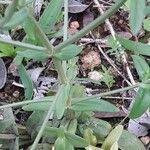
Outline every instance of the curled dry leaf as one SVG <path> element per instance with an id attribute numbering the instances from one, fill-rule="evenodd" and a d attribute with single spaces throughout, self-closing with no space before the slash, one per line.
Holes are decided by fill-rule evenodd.
<path id="1" fill-rule="evenodd" d="M 100 54 L 98 52 L 94 51 L 91 51 L 86 54 L 81 58 L 82 66 L 84 69 L 91 69 L 101 64 Z"/>
<path id="2" fill-rule="evenodd" d="M 4 63 L 2 59 L 0 57 L 0 88 L 1 90 L 4 86 L 6 82 L 7 74 L 6 68 Z"/>
<path id="3" fill-rule="evenodd" d="M 69 12 L 72 13 L 80 13 L 86 10 L 89 6 L 89 5 L 82 4 L 82 3 L 75 0 L 69 0 Z"/>

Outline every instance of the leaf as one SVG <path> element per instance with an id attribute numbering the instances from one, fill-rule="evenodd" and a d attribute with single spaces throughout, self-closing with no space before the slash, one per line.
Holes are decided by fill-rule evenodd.
<path id="1" fill-rule="evenodd" d="M 121 125 L 119 125 L 115 127 L 110 133 L 105 140 L 102 146 L 102 149 L 106 150 L 110 150 L 111 146 L 112 147 L 114 143 L 118 142 L 119 139 L 121 135 L 123 130 L 123 126 Z"/>
<path id="2" fill-rule="evenodd" d="M 1 90 L 4 86 L 6 82 L 7 74 L 6 68 L 4 63 L 2 59 L 0 57 L 0 88 Z"/>
<path id="3" fill-rule="evenodd" d="M 49 144 L 45 143 L 40 143 L 42 144 L 37 144 L 36 150 L 51 150 L 52 148 L 53 147 Z M 30 150 L 31 146 L 29 146 L 27 150 Z"/>
<path id="4" fill-rule="evenodd" d="M 90 145 L 84 149 L 87 150 L 103 150 L 103 149 L 96 147 L 95 147 L 91 145 Z"/>
<path id="5" fill-rule="evenodd" d="M 15 27 L 21 24 L 22 22 L 23 24 L 23 22 L 26 18 L 27 17 L 27 13 L 26 8 L 23 8 L 21 9 L 17 12 L 13 14 L 13 15 L 9 21 L 10 22 L 7 22 L 4 26 L 5 29 L 10 29 Z"/>
<path id="6" fill-rule="evenodd" d="M 7 56 L 12 57 L 15 55 L 15 51 L 12 45 L 0 43 L 0 50 L 3 54 Z"/>
<path id="7" fill-rule="evenodd" d="M 139 89 L 135 98 L 135 102 L 134 102 L 130 112 L 129 115 L 129 117 L 133 119 L 136 118 L 140 117 L 150 106 L 150 89 L 146 89 L 140 88 Z"/>
<path id="8" fill-rule="evenodd" d="M 84 92 L 86 91 L 84 86 L 83 86 L 79 84 L 74 84 L 76 85 L 71 86 L 70 95 L 72 98 L 80 98 L 84 96 L 85 96 L 86 93 Z"/>
<path id="9" fill-rule="evenodd" d="M 56 24 L 57 20 L 57 19 L 59 16 L 61 12 L 61 9 L 63 5 L 63 0 L 51 0 L 51 1 L 44 11 L 39 20 L 39 23 L 42 28 L 46 33 L 48 29 L 48 31 L 49 31 L 53 29 L 55 24 Z"/>
<path id="10" fill-rule="evenodd" d="M 78 136 L 68 132 L 65 132 L 65 136 L 66 138 L 69 142 L 70 143 L 75 147 L 81 147 L 79 148 L 83 147 L 83 148 L 88 146 L 89 145 L 86 141 L 86 140 Z"/>
<path id="11" fill-rule="evenodd" d="M 58 118 L 59 119 L 61 119 L 63 115 L 66 108 L 66 104 L 69 96 L 70 86 L 68 83 L 67 85 L 63 84 L 63 86 L 62 84 L 56 95 L 56 98 L 55 111 Z"/>
<path id="12" fill-rule="evenodd" d="M 5 108 L 3 111 L 2 116 L 3 114 L 3 120 L 0 121 L 0 133 L 5 132 L 6 134 L 8 130 L 9 135 L 11 132 L 13 134 L 14 132 L 17 136 L 18 133 L 16 125 L 15 120 L 13 113 L 12 108 Z"/>
<path id="13" fill-rule="evenodd" d="M 60 129 L 55 127 L 46 127 L 43 133 L 43 135 L 49 137 L 49 136 L 52 137 L 50 136 L 55 137 L 59 135 L 59 133 Z"/>
<path id="14" fill-rule="evenodd" d="M 55 149 L 56 150 L 66 150 L 65 146 L 66 147 L 67 146 L 66 143 L 64 136 L 62 139 L 62 137 L 58 137 L 60 138 L 56 138 L 58 139 L 56 140 L 54 145 Z"/>
<path id="15" fill-rule="evenodd" d="M 118 150 L 118 144 L 119 143 L 115 142 L 110 149 L 111 150 Z"/>
<path id="16" fill-rule="evenodd" d="M 148 79 L 148 76 L 150 79 L 150 69 L 148 64 L 142 56 L 134 55 L 132 55 L 133 60 L 134 64 L 135 67 L 142 82 L 143 81 L 145 80 Z"/>
<path id="17" fill-rule="evenodd" d="M 150 56 L 150 45 L 148 44 L 144 44 L 140 42 L 136 42 L 123 38 L 119 36 L 117 38 L 121 45 L 128 50 L 133 51 L 135 53 L 143 55 Z"/>
<path id="18" fill-rule="evenodd" d="M 145 15 L 146 1 L 147 0 L 135 0 L 137 1 L 133 0 L 130 0 L 130 9 L 129 13 L 130 11 L 130 16 L 129 20 L 132 33 L 135 35 L 137 35 L 137 34 L 141 28 L 142 27 L 142 23 L 144 19 Z"/>
<path id="19" fill-rule="evenodd" d="M 89 6 L 89 5 L 82 4 L 81 2 L 74 0 L 69 0 L 69 4 L 68 9 L 70 10 L 67 10 L 71 13 L 80 13 L 86 10 Z"/>
<path id="20" fill-rule="evenodd" d="M 92 111 L 107 112 L 118 112 L 119 110 L 117 107 L 110 103 L 106 101 L 97 99 L 98 98 L 92 98 L 90 99 L 87 97 L 83 98 L 80 98 L 83 100 L 80 102 L 76 102 L 74 99 L 74 103 L 71 107 L 71 109 L 75 111 Z"/>
<path id="21" fill-rule="evenodd" d="M 39 126 L 41 126 L 45 117 L 46 114 L 45 111 L 34 111 L 30 116 L 27 121 L 26 126 L 27 132 L 32 136 L 30 137 L 34 139 L 36 136 L 39 130 L 38 131 Z"/>
<path id="22" fill-rule="evenodd" d="M 24 20 L 23 25 L 23 27 L 25 31 L 26 35 L 26 39 L 27 41 L 25 42 L 29 43 L 33 43 L 30 41 L 34 41 L 33 44 L 37 44 L 36 41 L 37 43 L 36 38 L 37 40 L 36 35 L 36 33 L 35 28 L 30 18 L 28 17 Z"/>
<path id="23" fill-rule="evenodd" d="M 118 145 L 121 150 L 146 150 L 143 144 L 136 136 L 132 134 L 127 131 L 123 130 L 121 137 L 119 138 Z"/>
<path id="24" fill-rule="evenodd" d="M 31 99 L 33 94 L 33 84 L 28 74 L 27 73 L 27 72 L 24 66 L 22 64 L 18 67 L 18 71 L 22 82 L 24 86 L 25 92 L 25 98 L 27 99 Z"/>
<path id="25" fill-rule="evenodd" d="M 92 118 L 86 122 L 88 123 L 88 122 L 90 123 L 86 126 L 92 129 L 98 140 L 104 140 L 105 138 L 110 132 L 112 128 L 110 124 L 107 122 L 103 120 L 99 119 L 92 117 L 94 118 Z"/>
<path id="26" fill-rule="evenodd" d="M 18 51 L 17 54 L 23 57 L 31 59 L 40 60 L 44 60 L 49 58 L 49 56 L 46 52 L 42 51 L 27 50 L 26 50 L 24 51 Z"/>
<path id="27" fill-rule="evenodd" d="M 54 56 L 61 60 L 68 60 L 74 57 L 79 54 L 82 50 L 82 48 L 73 44 L 71 44 L 65 47 L 66 48 L 61 49 L 61 51 L 54 54 Z"/>
<path id="28" fill-rule="evenodd" d="M 148 18 L 144 20 L 143 25 L 145 30 L 150 31 L 150 18 Z"/>
<path id="29" fill-rule="evenodd" d="M 49 100 L 49 103 L 48 101 L 44 102 L 41 102 L 33 103 L 23 106 L 22 109 L 26 111 L 47 111 L 51 102 L 54 100 L 54 96 L 47 96 L 49 97 L 45 97 L 38 99 L 37 98 L 37 102 L 39 100 L 44 100 L 42 101 L 47 100 Z"/>

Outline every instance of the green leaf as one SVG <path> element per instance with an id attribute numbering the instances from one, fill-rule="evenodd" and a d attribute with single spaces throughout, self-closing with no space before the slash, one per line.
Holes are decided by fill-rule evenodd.
<path id="1" fill-rule="evenodd" d="M 123 130 L 123 126 L 121 125 L 119 125 L 113 129 L 107 137 L 104 142 L 102 146 L 102 149 L 106 150 L 110 150 L 110 149 L 113 145 L 114 143 L 118 142 L 119 139 L 121 135 Z"/>
<path id="2" fill-rule="evenodd" d="M 142 56 L 134 55 L 132 55 L 133 60 L 134 64 L 135 67 L 142 82 L 143 81 L 147 79 L 150 78 L 150 69 L 148 64 Z"/>
<path id="3" fill-rule="evenodd" d="M 67 125 L 67 131 L 70 133 L 75 134 L 75 133 L 77 129 L 77 123 L 78 125 L 77 120 L 78 119 L 73 119 L 72 121 L 71 119 Z"/>
<path id="4" fill-rule="evenodd" d="M 65 84 L 61 85 L 61 86 L 57 94 L 56 93 L 56 98 L 55 111 L 58 118 L 59 119 L 61 119 L 63 115 L 66 108 L 66 104 L 69 96 L 70 86 L 69 84 L 66 85 Z"/>
<path id="5" fill-rule="evenodd" d="M 66 150 L 66 148 L 64 148 L 68 145 L 66 145 L 66 141 L 65 138 L 59 137 L 60 138 L 56 138 L 58 139 L 56 140 L 54 145 L 55 149 L 56 150 Z"/>
<path id="6" fill-rule="evenodd" d="M 44 51 L 40 51 L 30 50 L 27 50 L 23 51 L 18 51 L 17 54 L 23 57 L 31 59 L 40 60 L 44 60 L 49 58 L 49 55 Z"/>
<path id="7" fill-rule="evenodd" d="M 32 136 L 30 137 L 34 139 L 39 131 L 39 126 L 41 126 L 44 120 L 46 113 L 45 111 L 34 111 L 30 116 L 27 121 L 26 126 L 27 132 Z"/>
<path id="8" fill-rule="evenodd" d="M 66 138 L 69 142 L 70 143 L 75 147 L 83 147 L 83 148 L 88 146 L 89 145 L 86 140 L 78 136 L 68 132 L 65 132 L 65 136 Z"/>
<path id="9" fill-rule="evenodd" d="M 45 143 L 40 143 L 42 144 L 38 144 L 36 148 L 36 150 L 51 150 L 52 148 L 53 147 L 49 144 Z M 30 150 L 31 146 L 29 147 L 28 148 L 27 150 Z"/>
<path id="10" fill-rule="evenodd" d="M 54 56 L 61 60 L 68 60 L 78 55 L 82 50 L 82 48 L 73 44 L 66 46 L 65 48 L 61 49 L 61 51 L 54 54 Z"/>
<path id="11" fill-rule="evenodd" d="M 50 136 L 55 137 L 59 135 L 59 133 L 60 129 L 55 127 L 46 127 L 43 133 L 44 136 L 47 136 L 50 137 L 48 136 L 52 137 Z"/>
<path id="12" fill-rule="evenodd" d="M 143 144 L 136 136 L 132 134 L 127 131 L 123 130 L 121 137 L 119 139 L 118 144 L 120 149 L 123 150 L 146 150 Z"/>
<path id="13" fill-rule="evenodd" d="M 30 39 L 29 40 L 27 43 L 31 43 L 29 42 L 33 41 L 36 43 L 32 43 L 35 44 L 37 44 L 35 41 L 36 41 L 37 37 L 36 39 L 36 31 L 34 25 L 29 17 L 28 17 L 24 20 L 23 27 L 24 28 L 26 35 L 27 33 L 26 37 L 26 40 Z"/>
<path id="14" fill-rule="evenodd" d="M 96 147 L 95 147 L 91 145 L 90 145 L 84 149 L 87 150 L 103 150 L 103 149 Z"/>
<path id="15" fill-rule="evenodd" d="M 0 50 L 3 54 L 3 55 L 7 56 L 12 57 L 15 55 L 15 51 L 13 46 L 12 45 L 0 43 Z"/>
<path id="16" fill-rule="evenodd" d="M 142 26 L 142 22 L 143 22 L 145 16 L 146 0 L 130 0 L 130 17 L 129 19 L 131 30 L 134 35 L 138 34 L 138 33 Z"/>
<path id="17" fill-rule="evenodd" d="M 150 89 L 146 89 L 140 88 L 139 89 L 135 98 L 135 102 L 134 102 L 130 112 L 129 115 L 129 117 L 133 119 L 136 118 L 140 117 L 150 106 Z"/>
<path id="18" fill-rule="evenodd" d="M 63 3 L 65 1 L 61 0 L 51 0 L 51 1 L 44 11 L 39 20 L 39 23 L 42 28 L 45 32 L 46 33 L 47 31 L 51 31 L 54 27 L 54 26 L 56 23 L 59 16 L 61 12 L 61 7 L 62 9 Z"/>
<path id="19" fill-rule="evenodd" d="M 118 150 L 118 144 L 119 143 L 115 142 L 110 149 L 111 150 Z"/>
<path id="20" fill-rule="evenodd" d="M 74 84 L 76 85 L 71 86 L 70 95 L 72 98 L 80 98 L 84 96 L 85 96 L 86 93 L 84 92 L 86 92 L 85 87 L 79 84 Z"/>
<path id="21" fill-rule="evenodd" d="M 101 99 L 100 100 L 95 98 L 88 99 L 90 98 L 86 97 L 84 98 L 80 98 L 83 100 L 80 102 L 74 102 L 74 103 L 71 107 L 72 110 L 79 111 L 92 111 L 107 112 L 118 112 L 119 110 L 117 107 L 110 103 Z"/>
<path id="22" fill-rule="evenodd" d="M 24 9 L 20 9 L 18 12 L 14 13 L 14 14 L 9 21 L 10 22 L 7 22 L 4 26 L 5 29 L 10 29 L 15 27 L 21 24 L 22 22 L 23 24 L 23 22 L 26 18 L 27 17 L 27 13 L 26 8 L 22 8 Z"/>
<path id="23" fill-rule="evenodd" d="M 25 92 L 25 98 L 27 99 L 31 99 L 33 94 L 33 84 L 24 66 L 22 64 L 18 67 L 18 71 L 22 82 L 24 86 Z"/>
<path id="24" fill-rule="evenodd" d="M 3 111 L 2 116 L 3 114 L 3 120 L 0 121 L 0 133 L 5 132 L 6 134 L 7 130 L 6 132 L 7 129 L 9 134 L 11 133 L 14 134 L 12 133 L 18 134 L 17 131 L 18 133 L 17 129 L 14 116 L 13 113 L 12 108 L 5 108 Z"/>
<path id="25" fill-rule="evenodd" d="M 44 100 L 42 101 L 47 100 L 49 100 L 49 103 L 48 101 L 44 102 L 38 102 L 40 103 L 36 102 L 38 103 L 33 103 L 23 106 L 22 109 L 26 111 L 47 111 L 51 102 L 54 100 L 54 96 L 47 96 L 49 97 L 45 97 L 38 99 L 37 98 L 37 102 L 39 100 Z"/>
<path id="26" fill-rule="evenodd" d="M 110 124 L 106 121 L 99 119 L 97 119 L 93 117 L 94 118 L 92 118 L 89 120 L 87 122 L 88 125 L 86 126 L 92 129 L 98 140 L 104 140 L 105 138 L 110 132 L 112 128 Z"/>
<path id="27" fill-rule="evenodd" d="M 150 18 L 146 18 L 148 19 L 145 19 L 143 25 L 145 30 L 150 31 Z"/>
<path id="28" fill-rule="evenodd" d="M 133 51 L 135 53 L 144 55 L 149 56 L 150 56 L 150 45 L 148 44 L 144 44 L 139 42 L 135 42 L 121 37 L 119 35 L 117 38 L 121 45 L 128 50 Z"/>

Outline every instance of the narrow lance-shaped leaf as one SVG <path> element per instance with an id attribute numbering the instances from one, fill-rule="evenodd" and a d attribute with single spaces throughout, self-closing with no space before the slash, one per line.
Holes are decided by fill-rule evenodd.
<path id="1" fill-rule="evenodd" d="M 119 139 L 121 135 L 123 130 L 123 126 L 121 125 L 119 125 L 113 129 L 105 140 L 102 146 L 102 149 L 106 150 L 110 150 L 114 143 L 118 142 Z"/>
<path id="2" fill-rule="evenodd" d="M 14 28 L 15 27 L 23 23 L 23 22 L 27 16 L 27 12 L 25 8 L 21 9 L 17 12 L 15 13 L 14 14 L 9 21 L 5 24 L 3 28 L 8 29 Z"/>
<path id="3" fill-rule="evenodd" d="M 54 137 L 58 136 L 60 129 L 55 127 L 46 127 L 43 133 L 44 136 L 50 137 Z"/>
<path id="4" fill-rule="evenodd" d="M 95 98 L 88 99 L 90 98 L 86 97 L 84 98 L 80 98 L 83 100 L 79 102 L 76 102 L 76 99 L 73 99 L 74 101 L 71 107 L 72 110 L 79 111 L 92 111 L 107 112 L 117 112 L 120 110 L 117 107 L 110 103 L 101 99 L 100 100 Z"/>
<path id="5" fill-rule="evenodd" d="M 65 136 L 69 143 L 70 143 L 75 147 L 87 147 L 89 145 L 86 140 L 78 136 L 68 132 L 65 132 Z"/>
<path id="6" fill-rule="evenodd" d="M 44 97 L 37 100 L 37 101 L 40 100 L 44 100 L 41 102 L 33 103 L 23 106 L 22 109 L 26 111 L 47 111 L 49 107 L 50 103 L 52 103 L 53 99 L 54 101 L 54 96 L 46 96 L 48 97 Z"/>
<path id="7" fill-rule="evenodd" d="M 61 60 L 68 60 L 78 55 L 82 50 L 82 48 L 73 44 L 66 46 L 65 48 L 61 49 L 61 51 L 54 54 L 54 56 Z"/>
<path id="8" fill-rule="evenodd" d="M 150 78 L 150 69 L 148 64 L 144 59 L 142 56 L 134 55 L 132 55 L 133 60 L 134 64 L 135 67 L 142 82 L 143 81 L 146 79 Z"/>
<path id="9" fill-rule="evenodd" d="M 30 50 L 27 50 L 23 51 L 19 51 L 16 53 L 20 56 L 31 59 L 38 60 L 45 60 L 49 58 L 49 55 L 44 51 L 40 51 Z"/>
<path id="10" fill-rule="evenodd" d="M 63 84 L 62 86 L 61 84 L 60 90 L 59 88 L 57 95 L 56 93 L 56 98 L 55 111 L 58 118 L 59 119 L 61 119 L 63 115 L 66 108 L 66 103 L 68 99 L 69 96 L 70 86 L 68 83 L 67 85 Z"/>
<path id="11" fill-rule="evenodd" d="M 129 115 L 130 118 L 132 119 L 140 117 L 150 106 L 150 89 L 146 89 L 140 88 L 139 89 L 135 98 L 135 102 L 134 102 L 130 112 Z"/>
<path id="12" fill-rule="evenodd" d="M 56 150 L 66 150 L 66 145 L 67 147 L 66 142 L 64 137 L 58 137 L 57 140 L 56 140 L 54 145 L 55 149 Z"/>
<path id="13" fill-rule="evenodd" d="M 58 18 L 61 12 L 61 9 L 63 5 L 63 0 L 52 0 L 46 8 L 41 16 L 39 20 L 39 23 L 42 28 L 45 32 L 46 33 L 47 31 L 51 31 L 58 20 Z"/>
<path id="14" fill-rule="evenodd" d="M 144 55 L 149 56 L 150 56 L 150 45 L 148 44 L 144 44 L 140 42 L 136 42 L 123 38 L 119 36 L 117 38 L 121 45 L 128 50 L 133 51 L 135 53 Z"/>
<path id="15" fill-rule="evenodd" d="M 143 22 L 145 16 L 146 0 L 130 0 L 130 20 L 129 18 L 131 30 L 134 35 L 136 35 L 138 33 L 142 26 L 142 22 Z"/>
<path id="16" fill-rule="evenodd" d="M 22 82 L 24 86 L 25 92 L 25 98 L 27 99 L 31 99 L 33 94 L 33 84 L 28 74 L 27 73 L 27 72 L 24 66 L 21 64 L 18 68 L 19 74 Z"/>
<path id="17" fill-rule="evenodd" d="M 127 131 L 123 130 L 121 137 L 119 138 L 118 145 L 121 150 L 146 150 L 143 144 L 136 136 L 132 134 Z"/>

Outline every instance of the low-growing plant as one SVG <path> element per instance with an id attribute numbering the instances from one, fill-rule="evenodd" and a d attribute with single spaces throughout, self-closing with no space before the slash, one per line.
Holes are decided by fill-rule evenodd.
<path id="1" fill-rule="evenodd" d="M 63 36 L 64 41 L 55 47 L 50 43 L 45 33 L 55 32 L 54 27 L 57 22 L 60 15 L 63 4 L 64 4 L 64 16 L 68 17 L 67 6 L 67 0 L 51 0 L 37 22 L 33 14 L 32 0 L 12 0 L 6 10 L 5 15 L 0 22 L 0 29 L 6 32 L 20 26 L 24 29 L 26 35 L 22 41 L 7 40 L 0 38 L 0 56 L 5 58 L 5 56 L 14 58 L 14 62 L 18 67 L 18 71 L 25 90 L 25 100 L 23 101 L 4 105 L 0 107 L 4 112 L 4 119 L 0 123 L 0 145 L 2 149 L 19 149 L 26 145 L 31 145 L 28 149 L 32 150 L 39 149 L 50 149 L 54 146 L 56 150 L 71 150 L 79 148 L 84 148 L 87 150 L 101 149 L 106 150 L 115 150 L 119 148 L 123 150 L 139 150 L 143 150 L 145 149 L 141 142 L 136 137 L 124 130 L 122 125 L 118 125 L 113 129 L 111 125 L 108 122 L 95 118 L 93 112 L 97 111 L 102 112 L 116 112 L 120 110 L 117 107 L 110 103 L 101 99 L 100 97 L 125 91 L 139 87 L 139 90 L 135 99 L 135 102 L 129 114 L 129 118 L 135 118 L 142 115 L 150 105 L 149 96 L 149 66 L 141 56 L 133 55 L 133 60 L 142 83 L 137 83 L 134 85 L 120 89 L 110 91 L 91 96 L 86 96 L 84 87 L 73 82 L 77 74 L 77 69 L 75 65 L 78 59 L 77 55 L 82 51 L 82 47 L 78 46 L 74 43 L 90 31 L 102 23 L 113 14 L 124 4 L 126 0 L 119 0 L 105 13 L 74 35 L 68 38 L 67 29 L 68 27 L 67 22 L 64 23 Z M 31 100 L 33 95 L 33 83 L 28 75 L 23 62 L 32 59 L 40 61 L 48 59 L 48 58 L 52 58 L 54 65 L 59 77 L 59 85 L 58 90 L 55 95 L 46 97 L 36 100 Z M 131 1 L 131 7 L 135 8 L 131 11 L 131 27 L 135 35 L 139 30 L 145 15 L 142 11 L 145 6 L 145 0 L 137 0 L 139 2 Z M 125 48 L 139 54 L 146 55 L 150 54 L 149 50 L 150 46 L 145 44 L 135 42 L 119 37 L 116 38 L 122 45 Z M 28 119 L 25 129 L 22 127 L 16 124 L 12 109 L 14 107 L 21 107 L 25 111 L 33 112 Z M 102 144 L 101 148 L 95 147 L 99 144 Z M 142 9 L 138 9 L 139 7 L 142 4 Z M 139 15 L 136 14 L 140 14 L 140 22 L 139 19 Z M 109 82 L 107 86 L 111 86 Z"/>

